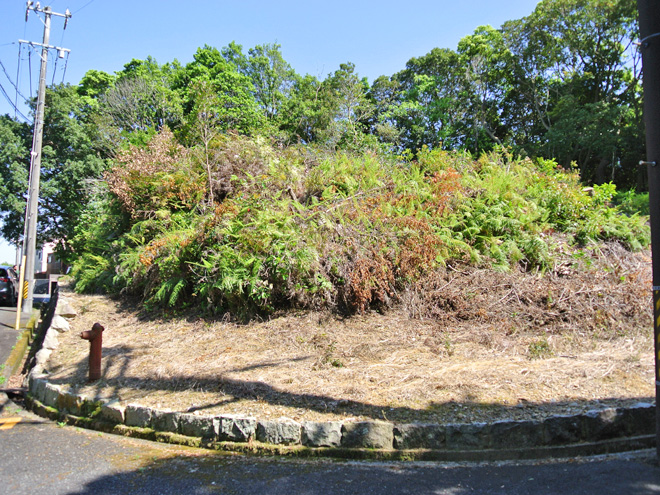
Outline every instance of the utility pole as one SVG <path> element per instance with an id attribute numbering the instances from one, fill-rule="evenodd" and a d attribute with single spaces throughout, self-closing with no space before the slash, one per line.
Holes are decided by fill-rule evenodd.
<path id="1" fill-rule="evenodd" d="M 46 81 L 49 50 L 56 49 L 61 53 L 68 50 L 49 45 L 51 21 L 53 15 L 65 18 L 64 29 L 71 15 L 67 8 L 66 14 L 60 14 L 53 12 L 49 6 L 42 8 L 38 2 L 27 1 L 26 21 L 31 10 L 37 13 L 43 13 L 45 18 L 44 23 L 43 44 L 21 40 L 19 42 L 41 47 L 41 59 L 39 84 L 35 116 L 30 168 L 28 196 L 26 215 L 26 227 L 23 241 L 24 265 L 21 269 L 24 273 L 27 290 L 27 295 L 23 301 L 22 312 L 28 314 L 32 312 L 35 266 L 37 227 L 38 209 L 43 131 L 44 124 Z M 19 298 L 26 291 L 21 287 Z"/>
<path id="2" fill-rule="evenodd" d="M 649 192 L 652 256 L 652 280 L 654 324 L 655 372 L 656 406 L 656 447 L 658 460 L 660 457 L 660 5 L 657 0 L 638 0 L 640 36 L 640 46 L 643 68 L 644 118 L 646 130 L 646 139 L 647 159 L 639 164 L 647 166 L 649 182 Z"/>

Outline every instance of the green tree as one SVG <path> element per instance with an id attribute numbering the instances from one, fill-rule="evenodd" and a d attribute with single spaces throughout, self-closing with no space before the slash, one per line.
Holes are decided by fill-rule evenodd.
<path id="1" fill-rule="evenodd" d="M 425 146 L 432 147 L 458 148 L 464 144 L 458 130 L 464 111 L 461 104 L 463 85 L 463 75 L 460 67 L 458 54 L 452 50 L 435 48 L 422 57 L 413 58 L 408 61 L 404 70 L 394 75 L 392 79 L 400 84 L 399 102 L 393 97 L 394 104 L 385 110 L 384 117 L 398 128 L 401 134 L 402 147 L 416 151 Z"/>
<path id="2" fill-rule="evenodd" d="M 368 124 L 375 112 L 374 106 L 367 96 L 369 87 L 366 79 L 360 79 L 352 63 L 340 64 L 339 69 L 329 75 L 322 83 L 320 89 L 321 108 L 326 112 L 321 120 L 324 124 L 319 133 L 319 139 L 327 146 L 331 148 L 348 148 L 359 149 L 366 145 Z"/>
<path id="3" fill-rule="evenodd" d="M 624 0 L 543 0 L 529 17 L 503 25 L 505 41 L 519 63 L 515 69 L 517 87 L 521 89 L 516 98 L 521 115 L 529 116 L 525 140 L 518 140 L 518 144 L 529 153 L 555 157 L 564 167 L 576 162 L 584 181 L 601 182 L 614 178 L 628 185 L 634 180 L 637 157 L 643 155 L 643 142 L 641 128 L 641 95 L 639 54 L 634 44 L 638 38 L 635 3 Z"/>
<path id="4" fill-rule="evenodd" d="M 91 124 L 86 123 L 86 103 L 75 87 L 68 85 L 61 85 L 47 90 L 41 170 L 38 221 L 39 241 L 61 241 L 62 254 L 67 254 L 66 241 L 74 229 L 78 219 L 86 207 L 90 191 L 89 182 L 100 178 L 107 162 L 100 157 L 93 138 L 94 134 Z M 0 209 L 3 213 L 3 236 L 7 239 L 18 239 L 22 237 L 24 216 L 28 184 L 29 154 L 32 136 L 31 129 L 26 125 L 15 122 L 4 116 L 0 121 L 0 168 L 3 180 Z"/>
<path id="5" fill-rule="evenodd" d="M 145 60 L 133 60 L 125 65 L 123 70 L 118 73 L 115 81 L 100 97 L 99 113 L 102 119 L 121 136 L 130 138 L 134 141 L 145 141 L 141 136 L 149 137 L 157 130 L 165 126 L 176 129 L 183 119 L 183 109 L 180 95 L 171 87 L 179 64 L 160 66 L 153 58 L 149 57 Z"/>
<path id="6" fill-rule="evenodd" d="M 212 90 L 217 96 L 213 109 L 218 121 L 219 127 L 223 130 L 231 129 L 244 133 L 250 133 L 259 128 L 264 122 L 264 116 L 253 96 L 254 88 L 249 78 L 239 72 L 238 68 L 232 63 L 227 61 L 218 49 L 208 46 L 198 49 L 192 62 L 178 70 L 174 78 L 173 86 L 183 98 L 185 114 L 192 112 L 195 105 L 196 93 L 194 82 L 204 80 L 209 83 Z"/>
<path id="7" fill-rule="evenodd" d="M 32 133 L 29 125 L 15 120 L 8 115 L 0 116 L 0 211 L 2 211 L 2 236 L 17 243 L 21 240 L 23 233 L 23 225 L 26 201 L 31 140 Z"/>
<path id="8" fill-rule="evenodd" d="M 276 44 L 265 44 L 256 46 L 248 51 L 248 56 L 245 62 L 245 73 L 250 79 L 254 87 L 255 98 L 264 112 L 267 118 L 273 120 L 279 115 L 284 101 L 288 99 L 295 80 L 296 74 L 290 65 L 283 58 L 280 45 Z"/>
<path id="9" fill-rule="evenodd" d="M 466 130 L 465 147 L 475 152 L 491 149 L 494 144 L 503 145 L 507 142 L 508 132 L 511 122 L 507 123 L 503 114 L 503 104 L 506 100 L 511 87 L 510 77 L 513 56 L 506 45 L 501 32 L 490 26 L 479 26 L 473 34 L 461 39 L 458 45 L 459 64 L 464 70 L 462 98 L 459 100 L 466 111 L 462 120 Z"/>

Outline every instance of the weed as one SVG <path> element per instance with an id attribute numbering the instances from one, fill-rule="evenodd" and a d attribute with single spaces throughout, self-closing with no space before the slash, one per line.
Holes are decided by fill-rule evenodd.
<path id="1" fill-rule="evenodd" d="M 444 346 L 447 356 L 452 356 L 454 353 L 454 346 L 451 340 L 447 337 L 444 341 Z"/>
<path id="2" fill-rule="evenodd" d="M 344 366 L 342 362 L 338 358 L 334 357 L 336 350 L 336 341 L 332 341 L 326 348 L 322 359 L 324 363 L 330 364 L 332 367 L 340 368 Z"/>
<path id="3" fill-rule="evenodd" d="M 530 359 L 541 359 L 546 358 L 552 356 L 553 352 L 549 343 L 545 337 L 533 341 L 529 344 L 528 348 L 528 352 Z"/>

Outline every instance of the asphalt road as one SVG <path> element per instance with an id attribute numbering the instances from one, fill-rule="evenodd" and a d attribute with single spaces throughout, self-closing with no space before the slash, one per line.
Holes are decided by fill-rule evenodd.
<path id="1" fill-rule="evenodd" d="M 113 436 L 56 424 L 33 415 L 10 403 L 3 405 L 0 399 L 0 494 L 24 495 L 143 494 L 260 494 L 445 494 L 449 495 L 490 494 L 534 495 L 555 494 L 641 495 L 660 494 L 660 470 L 655 459 L 655 450 L 581 460 L 575 459 L 556 462 L 461 464 L 383 462 L 360 462 L 249 457 L 232 454 L 221 454 Z"/>

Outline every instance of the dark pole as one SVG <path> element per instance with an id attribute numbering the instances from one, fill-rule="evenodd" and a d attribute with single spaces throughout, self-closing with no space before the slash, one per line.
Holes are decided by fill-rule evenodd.
<path id="1" fill-rule="evenodd" d="M 640 48 L 642 55 L 644 103 L 644 121 L 646 129 L 646 138 L 647 160 L 641 164 L 646 164 L 648 171 L 652 253 L 654 332 L 656 407 L 656 450 L 658 459 L 660 459 L 660 391 L 660 206 L 660 3 L 656 0 L 638 0 L 639 23 L 640 29 Z"/>

